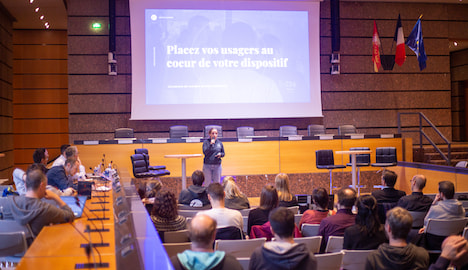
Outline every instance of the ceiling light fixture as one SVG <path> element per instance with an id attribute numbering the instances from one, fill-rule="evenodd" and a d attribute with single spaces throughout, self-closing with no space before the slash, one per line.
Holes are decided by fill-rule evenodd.
<path id="1" fill-rule="evenodd" d="M 43 20 L 44 19 L 44 15 L 41 15 L 40 18 L 40 20 Z"/>
<path id="2" fill-rule="evenodd" d="M 458 46 L 458 44 L 455 40 L 454 45 L 454 46 Z"/>
<path id="3" fill-rule="evenodd" d="M 30 2 L 31 5 L 34 1 L 35 0 L 33 0 L 28 1 Z"/>
<path id="4" fill-rule="evenodd" d="M 40 9 L 38 6 L 35 10 L 36 14 Z"/>

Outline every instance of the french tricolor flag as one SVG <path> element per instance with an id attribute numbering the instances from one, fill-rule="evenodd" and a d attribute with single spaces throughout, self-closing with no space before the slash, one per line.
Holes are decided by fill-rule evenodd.
<path id="1" fill-rule="evenodd" d="M 397 45 L 396 47 L 395 62 L 396 63 L 400 66 L 402 66 L 405 61 L 406 57 L 405 50 L 405 44 L 403 30 L 400 17 L 400 14 L 399 14 L 395 32 L 394 39 Z"/>

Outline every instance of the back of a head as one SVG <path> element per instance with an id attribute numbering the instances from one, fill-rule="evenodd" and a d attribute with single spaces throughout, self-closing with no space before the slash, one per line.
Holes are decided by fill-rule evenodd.
<path id="1" fill-rule="evenodd" d="M 69 146 L 65 151 L 65 157 L 68 159 L 76 156 L 78 152 L 77 147 L 75 146 Z"/>
<path id="2" fill-rule="evenodd" d="M 396 183 L 398 177 L 396 173 L 390 170 L 387 170 L 383 173 L 382 178 L 384 181 L 386 186 L 390 187 L 394 187 Z"/>
<path id="3" fill-rule="evenodd" d="M 42 182 L 46 182 L 47 180 L 47 178 L 43 172 L 39 169 L 31 169 L 33 170 L 28 170 L 26 174 L 26 178 L 25 183 L 27 190 L 31 190 L 34 191 L 38 190 L 39 187 Z"/>
<path id="4" fill-rule="evenodd" d="M 415 182 L 415 185 L 418 190 L 423 190 L 426 184 L 426 177 L 423 175 L 415 175 L 412 180 Z"/>
<path id="5" fill-rule="evenodd" d="M 328 209 L 329 197 L 329 196 L 325 188 L 317 188 L 313 190 L 312 194 L 312 198 L 315 203 L 320 207 L 323 209 Z"/>
<path id="6" fill-rule="evenodd" d="M 220 201 L 224 199 L 224 190 L 221 184 L 217 183 L 211 183 L 207 188 L 207 192 L 213 200 L 218 201 Z"/>
<path id="7" fill-rule="evenodd" d="M 275 187 L 271 185 L 267 185 L 262 188 L 262 189 L 260 197 L 260 204 L 259 208 L 265 210 L 271 210 L 277 207 L 278 205 L 279 200 L 278 199 L 278 195 Z"/>
<path id="8" fill-rule="evenodd" d="M 65 157 L 65 150 L 69 147 L 71 146 L 68 144 L 63 144 L 65 145 L 61 145 L 60 149 L 60 153 L 64 155 Z"/>
<path id="9" fill-rule="evenodd" d="M 356 216 L 356 224 L 360 225 L 371 235 L 377 232 L 380 228 L 381 223 L 378 216 L 377 205 L 377 201 L 374 196 L 370 195 L 363 195 L 358 197 L 356 203 L 357 208 L 358 212 Z"/>
<path id="10" fill-rule="evenodd" d="M 44 148 L 38 148 L 34 151 L 33 155 L 33 159 L 34 163 L 41 163 L 42 159 L 45 159 L 45 155 L 46 149 Z"/>
<path id="11" fill-rule="evenodd" d="M 32 164 L 31 164 L 28 168 L 26 172 L 26 174 L 31 171 L 36 170 L 41 170 L 45 175 L 47 171 L 47 168 L 43 165 L 45 164 L 39 163 L 34 163 Z"/>
<path id="12" fill-rule="evenodd" d="M 395 207 L 387 212 L 386 217 L 386 223 L 390 228 L 394 239 L 406 239 L 412 227 L 413 219 L 411 215 L 407 210 L 400 207 Z"/>
<path id="13" fill-rule="evenodd" d="M 239 189 L 234 180 L 233 177 L 229 176 L 225 176 L 223 181 L 223 185 L 225 193 L 225 198 L 227 199 L 231 199 L 242 196 L 242 194 Z"/>
<path id="14" fill-rule="evenodd" d="M 281 201 L 290 201 L 292 198 L 292 194 L 290 193 L 289 184 L 289 179 L 288 175 L 284 173 L 279 173 L 275 178 L 275 186 L 277 190 L 279 199 Z"/>
<path id="15" fill-rule="evenodd" d="M 339 203 L 341 207 L 350 208 L 352 208 L 355 203 L 356 199 L 356 192 L 354 189 L 347 187 L 342 187 L 338 192 L 338 203 Z"/>
<path id="16" fill-rule="evenodd" d="M 152 211 L 152 215 L 161 217 L 162 218 L 170 219 L 171 220 L 177 218 L 178 214 L 177 207 L 177 202 L 174 193 L 165 188 L 156 193 L 154 200 L 154 202 Z"/>
<path id="17" fill-rule="evenodd" d="M 193 246 L 208 248 L 212 248 L 214 237 L 216 233 L 216 228 L 217 224 L 215 220 L 208 216 L 203 214 L 199 214 L 194 217 L 188 225 L 189 236 Z"/>
<path id="18" fill-rule="evenodd" d="M 295 228 L 294 215 L 291 211 L 284 207 L 279 207 L 271 211 L 269 218 L 270 223 L 273 230 L 278 236 L 282 238 L 286 238 L 293 237 L 294 230 Z"/>
<path id="19" fill-rule="evenodd" d="M 444 195 L 446 199 L 453 199 L 454 197 L 455 192 L 455 188 L 453 183 L 449 181 L 443 181 L 439 182 L 439 192 L 440 192 Z"/>
<path id="20" fill-rule="evenodd" d="M 202 186 L 205 179 L 203 171 L 197 170 L 192 173 L 192 181 L 193 185 L 198 186 Z"/>

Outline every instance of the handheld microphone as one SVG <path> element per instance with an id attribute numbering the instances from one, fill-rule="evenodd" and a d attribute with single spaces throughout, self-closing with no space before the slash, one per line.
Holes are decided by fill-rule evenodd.
<path id="1" fill-rule="evenodd" d="M 75 269 L 94 268 L 109 268 L 109 263 L 105 262 L 102 262 L 101 254 L 100 253 L 96 247 L 92 245 L 88 245 L 88 247 L 85 247 L 85 251 L 89 261 L 89 259 L 91 252 L 92 247 L 97 253 L 99 257 L 99 263 L 95 263 L 94 253 L 93 256 L 93 263 L 79 263 L 75 264 Z M 78 232 L 80 236 L 88 242 L 92 241 L 89 233 L 89 238 L 86 238 L 76 227 L 73 223 L 67 223 L 69 224 Z M 86 226 L 89 227 L 89 225 Z"/>

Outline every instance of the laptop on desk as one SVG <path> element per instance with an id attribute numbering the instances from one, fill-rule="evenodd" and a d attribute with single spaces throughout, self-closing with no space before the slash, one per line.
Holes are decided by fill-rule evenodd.
<path id="1" fill-rule="evenodd" d="M 61 196 L 60 198 L 70 207 L 74 214 L 75 218 L 78 218 L 82 216 L 85 205 L 87 200 L 87 196 Z M 57 203 L 53 200 L 43 198 L 42 200 L 53 205 L 57 207 L 59 207 Z"/>

